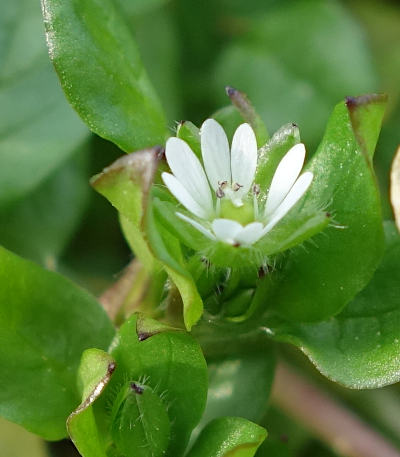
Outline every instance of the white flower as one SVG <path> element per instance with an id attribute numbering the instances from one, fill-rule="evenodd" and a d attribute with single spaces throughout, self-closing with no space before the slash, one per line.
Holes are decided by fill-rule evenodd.
<path id="1" fill-rule="evenodd" d="M 239 126 L 234 134 L 230 150 L 227 137 L 221 125 L 211 118 L 203 123 L 200 131 L 203 166 L 186 142 L 176 137 L 169 138 L 166 145 L 166 156 L 168 164 L 173 174 L 163 172 L 162 177 L 165 184 L 178 201 L 196 218 L 177 212 L 177 216 L 190 224 L 210 239 L 222 241 L 229 244 L 250 246 L 267 234 L 288 212 L 302 197 L 312 182 L 313 176 L 312 172 L 306 172 L 299 176 L 305 160 L 305 148 L 302 143 L 297 144 L 288 151 L 279 164 L 273 177 L 263 209 L 260 210 L 257 196 L 260 192 L 259 184 L 254 182 L 257 163 L 257 145 L 255 135 L 249 124 L 245 123 Z"/>

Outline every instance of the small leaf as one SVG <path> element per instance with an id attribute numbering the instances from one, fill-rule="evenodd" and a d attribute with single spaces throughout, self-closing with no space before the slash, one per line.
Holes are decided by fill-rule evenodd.
<path id="1" fill-rule="evenodd" d="M 295 144 L 300 143 L 300 134 L 298 126 L 295 124 L 291 123 L 283 126 L 275 132 L 271 139 L 264 146 L 259 149 L 258 154 L 257 168 L 256 170 L 255 183 L 262 185 L 264 191 L 269 187 L 274 174 L 282 158 Z"/>
<path id="2" fill-rule="evenodd" d="M 399 351 L 400 347 L 400 236 L 392 222 L 385 225 L 387 238 L 386 253 L 373 278 L 366 288 L 351 301 L 342 312 L 335 317 L 323 322 L 304 324 L 279 324 L 270 328 L 277 339 L 289 342 L 301 348 L 321 372 L 332 380 L 348 387 L 357 389 L 376 388 L 400 381 Z"/>
<path id="3" fill-rule="evenodd" d="M 400 147 L 399 147 L 393 160 L 392 165 L 390 176 L 390 197 L 396 224 L 400 233 Z"/>
<path id="4" fill-rule="evenodd" d="M 76 387 L 76 375 L 82 351 L 90 347 L 107 348 L 113 336 L 114 329 L 106 314 L 93 297 L 60 275 L 47 271 L 0 248 L 0 332 L 2 336 L 2 343 L 0 351 L 0 383 L 2 387 L 0 394 L 0 414 L 7 419 L 22 425 L 29 430 L 49 440 L 57 440 L 66 436 L 65 422 L 67 417 L 80 401 Z"/>
<path id="5" fill-rule="evenodd" d="M 71 438 L 79 452 L 84 457 L 106 457 L 105 448 L 105 437 L 101 435 L 98 428 L 92 406 L 102 393 L 110 381 L 115 369 L 115 361 L 106 353 L 97 349 L 88 349 L 83 353 L 78 374 L 78 381 L 82 396 L 82 402 L 78 408 L 69 415 L 67 422 L 67 427 Z"/>
<path id="6" fill-rule="evenodd" d="M 155 262 L 154 256 L 151 252 L 145 239 L 145 233 L 146 215 L 148 206 L 149 194 L 158 165 L 158 158 L 159 148 L 145 150 L 136 152 L 120 158 L 102 172 L 91 179 L 92 186 L 100 193 L 108 199 L 119 212 L 121 216 L 123 226 L 127 227 L 128 239 L 134 252 L 144 266 L 151 270 L 155 268 Z M 128 222 L 125 225 L 124 221 L 126 218 Z"/>
<path id="7" fill-rule="evenodd" d="M 166 328 L 153 321 L 143 321 L 143 317 L 134 315 L 120 327 L 120 330 L 110 353 L 118 365 L 109 390 L 109 396 L 115 390 L 115 386 L 123 385 L 127 381 L 139 381 L 152 389 L 154 393 L 162 397 L 167 410 L 171 426 L 171 438 L 168 449 L 167 454 L 176 457 L 183 454 L 192 430 L 199 421 L 205 405 L 207 392 L 207 367 L 199 345 L 191 336 L 184 332 Z M 143 328 L 147 334 L 143 337 Z M 115 401 L 110 397 L 108 401 Z M 158 332 L 150 336 L 154 331 Z"/>
<path id="8" fill-rule="evenodd" d="M 245 419 L 238 417 L 223 417 L 212 421 L 204 428 L 187 457 L 253 457 L 261 443 L 263 442 L 267 434 L 265 429 Z"/>
<path id="9" fill-rule="evenodd" d="M 276 270 L 273 282 L 274 286 L 266 299 L 273 310 L 285 319 L 304 321 L 322 320 L 339 312 L 370 280 L 381 258 L 383 247 L 383 236 L 379 195 L 370 163 L 362 152 L 357 140 L 366 127 L 371 125 L 369 114 L 379 126 L 382 118 L 376 115 L 378 110 L 382 116 L 381 99 L 361 98 L 357 103 L 360 112 L 357 116 L 360 121 L 356 134 L 353 129 L 348 107 L 344 102 L 337 105 L 329 121 L 325 135 L 316 153 L 306 167 L 314 173 L 314 179 L 304 199 L 301 211 L 314 213 L 318 208 L 330 213 L 333 221 L 332 226 L 324 230 L 324 235 L 313 239 L 314 243 L 308 243 L 305 250 L 299 247 L 291 251 L 283 260 L 282 267 Z M 371 146 L 377 141 L 370 136 L 364 141 Z M 375 125 L 372 131 L 377 133 L 379 128 Z M 377 109 L 372 109 L 370 103 Z"/>
<path id="10" fill-rule="evenodd" d="M 42 0 L 42 6 L 50 57 L 55 67 L 67 98 L 92 131 L 113 142 L 127 152 L 163 143 L 166 135 L 166 128 L 164 116 L 161 106 L 142 65 L 137 47 L 127 26 L 111 0 L 70 0 L 66 1 L 52 0 Z"/>
<path id="11" fill-rule="evenodd" d="M 347 97 L 346 101 L 353 130 L 356 138 L 361 150 L 370 161 L 372 161 L 380 131 L 381 125 L 387 102 L 387 96 L 383 95 L 369 94 L 357 97 Z"/>

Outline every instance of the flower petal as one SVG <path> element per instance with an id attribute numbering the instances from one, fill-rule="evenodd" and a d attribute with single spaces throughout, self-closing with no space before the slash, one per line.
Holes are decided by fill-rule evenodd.
<path id="1" fill-rule="evenodd" d="M 257 163 L 257 141 L 253 130 L 249 124 L 243 123 L 237 129 L 233 137 L 231 151 L 231 161 L 232 183 L 239 183 L 242 187 L 237 192 L 240 196 L 240 197 L 247 194 L 254 180 Z"/>
<path id="2" fill-rule="evenodd" d="M 216 191 L 221 181 L 231 182 L 231 170 L 229 146 L 227 137 L 221 125 L 213 119 L 207 119 L 202 125 L 200 130 L 201 138 L 201 147 L 204 166 L 210 183 L 213 190 Z"/>
<path id="3" fill-rule="evenodd" d="M 235 237 L 243 228 L 241 224 L 236 221 L 228 219 L 224 219 L 220 218 L 221 219 L 215 219 L 212 223 L 212 228 L 217 239 L 224 241 L 230 244 L 235 244 Z"/>
<path id="4" fill-rule="evenodd" d="M 175 176 L 169 173 L 163 172 L 162 177 L 163 181 L 170 191 L 175 197 L 185 208 L 198 217 L 206 219 L 209 215 L 207 209 L 203 207 L 196 202 L 191 195 L 181 183 Z"/>
<path id="5" fill-rule="evenodd" d="M 263 231 L 263 236 L 273 228 L 289 211 L 301 198 L 307 190 L 311 183 L 313 178 L 313 172 L 304 172 L 295 183 L 283 201 L 272 215 L 271 219 L 265 227 Z"/>
<path id="6" fill-rule="evenodd" d="M 181 219 L 187 222 L 208 238 L 214 240 L 215 240 L 215 237 L 213 233 L 202 225 L 196 221 L 185 215 L 181 213 L 177 212 L 176 215 Z"/>
<path id="7" fill-rule="evenodd" d="M 207 211 L 207 218 L 213 213 L 213 201 L 206 175 L 200 162 L 187 143 L 177 137 L 172 137 L 167 140 L 166 147 L 166 156 L 169 167 L 175 176 L 195 201 Z"/>
<path id="8" fill-rule="evenodd" d="M 254 243 L 260 239 L 263 235 L 263 224 L 259 222 L 254 222 L 245 226 L 235 237 L 235 239 L 239 244 L 250 245 Z"/>
<path id="9" fill-rule="evenodd" d="M 268 217 L 274 212 L 284 199 L 294 184 L 300 173 L 304 163 L 305 155 L 305 148 L 304 144 L 300 143 L 292 147 L 281 160 L 274 174 L 268 194 L 264 212 L 265 216 Z"/>

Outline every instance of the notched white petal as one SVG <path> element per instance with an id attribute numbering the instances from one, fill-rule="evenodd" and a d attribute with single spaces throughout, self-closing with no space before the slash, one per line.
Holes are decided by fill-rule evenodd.
<path id="1" fill-rule="evenodd" d="M 300 176 L 287 195 L 283 201 L 272 215 L 271 219 L 265 227 L 263 231 L 263 235 L 269 232 L 290 210 L 303 196 L 311 184 L 313 177 L 313 172 L 305 172 Z"/>
<path id="2" fill-rule="evenodd" d="M 281 160 L 274 174 L 268 194 L 264 213 L 266 217 L 272 216 L 272 214 L 282 202 L 294 184 L 300 173 L 304 163 L 305 155 L 305 148 L 304 144 L 300 143 L 292 147 Z"/>
<path id="3" fill-rule="evenodd" d="M 186 142 L 178 138 L 172 137 L 167 140 L 166 147 L 166 156 L 168 164 L 173 174 L 196 202 L 207 211 L 208 216 L 213 212 L 213 204 L 211 191 L 203 167 L 198 159 Z"/>
<path id="4" fill-rule="evenodd" d="M 191 195 L 181 183 L 175 176 L 166 172 L 162 172 L 162 178 L 165 184 L 169 190 L 182 205 L 189 211 L 198 217 L 206 219 L 209 215 L 208 209 L 201 206 Z"/>
<path id="5" fill-rule="evenodd" d="M 176 215 L 181 219 L 187 222 L 208 238 L 215 241 L 215 237 L 213 233 L 198 222 L 187 216 L 181 213 L 177 212 Z"/>
<path id="6" fill-rule="evenodd" d="M 237 191 L 238 195 L 242 196 L 248 193 L 252 184 L 253 184 L 257 163 L 257 141 L 253 130 L 249 124 L 245 123 L 240 125 L 235 132 L 232 142 L 231 153 L 232 184 L 239 183 L 242 187 Z"/>
<path id="7" fill-rule="evenodd" d="M 201 148 L 203 161 L 206 173 L 211 186 L 214 191 L 218 188 L 220 182 L 226 181 L 230 184 L 231 180 L 231 171 L 229 145 L 227 137 L 221 125 L 213 119 L 207 119 L 202 125 L 200 130 L 201 140 Z"/>
<path id="8" fill-rule="evenodd" d="M 224 219 L 220 218 L 221 219 L 215 219 L 212 223 L 212 229 L 217 239 L 226 242 L 230 244 L 235 244 L 235 237 L 243 228 L 241 224 L 236 221 L 228 219 Z"/>
<path id="9" fill-rule="evenodd" d="M 260 239 L 263 235 L 263 224 L 259 222 L 254 222 L 245 226 L 235 237 L 236 242 L 242 245 L 251 245 Z"/>

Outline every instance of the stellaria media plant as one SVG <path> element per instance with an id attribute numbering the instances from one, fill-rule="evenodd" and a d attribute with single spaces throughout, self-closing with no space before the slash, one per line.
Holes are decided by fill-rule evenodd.
<path id="1" fill-rule="evenodd" d="M 123 233 L 136 258 L 102 301 L 104 309 L 94 297 L 58 274 L 44 269 L 0 248 L 0 268 L 6 280 L 0 289 L 2 342 L 1 367 L 0 414 L 50 441 L 70 437 L 83 457 L 248 457 L 266 455 L 260 446 L 266 437 L 263 418 L 275 369 L 275 344 L 283 342 L 299 347 L 325 376 L 350 388 L 375 388 L 398 381 L 400 240 L 393 223 L 383 223 L 372 161 L 387 98 L 380 95 L 349 97 L 335 106 L 318 149 L 312 151 L 302 143 L 298 126 L 291 123 L 280 128 L 270 137 L 262 120 L 244 94 L 230 87 L 227 91 L 232 105 L 208 117 L 199 128 L 189 121 L 180 122 L 171 137 L 167 130 L 161 105 L 142 66 L 131 35 L 111 3 L 42 0 L 49 52 L 67 98 L 92 131 L 118 145 L 126 154 L 92 178 L 91 185 L 117 209 Z M 108 43 L 123 51 L 107 55 Z M 82 20 L 93 13 L 93 23 Z"/>

